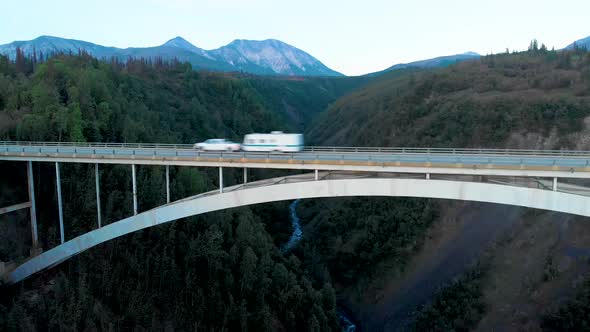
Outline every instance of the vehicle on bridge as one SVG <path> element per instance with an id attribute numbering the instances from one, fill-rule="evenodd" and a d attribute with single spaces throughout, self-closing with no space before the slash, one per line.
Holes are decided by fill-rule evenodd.
<path id="1" fill-rule="evenodd" d="M 225 139 L 207 139 L 209 140 L 195 144 L 193 148 L 204 151 L 240 151 L 240 144 L 235 142 L 230 141 Z"/>
<path id="2" fill-rule="evenodd" d="M 281 131 L 274 131 L 267 134 L 257 134 L 259 133 L 245 135 L 242 146 L 242 151 L 250 151 L 271 152 L 275 151 L 284 152 L 297 152 L 303 150 L 304 144 L 303 134 L 294 134 L 284 133 Z"/>

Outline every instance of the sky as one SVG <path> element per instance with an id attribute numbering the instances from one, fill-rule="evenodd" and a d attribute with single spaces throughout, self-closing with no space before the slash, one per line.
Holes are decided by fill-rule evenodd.
<path id="1" fill-rule="evenodd" d="M 486 54 L 503 52 L 507 49 L 525 50 L 532 38 L 550 47 L 561 48 L 576 40 L 590 35 L 590 0 L 469 0 L 424 1 L 420 0 L 353 0 L 298 0 L 294 1 L 272 0 L 227 0 L 205 1 L 177 0 L 104 0 L 98 1 L 76 0 L 4 0 L 0 12 L 0 45 L 17 40 L 30 40 L 42 35 L 47 35 L 84 40 L 107 46 L 126 47 L 138 47 L 159 45 L 176 36 L 181 36 L 197 46 L 206 49 L 218 48 L 236 39 L 278 39 L 306 51 L 329 67 L 347 75 L 358 75 L 381 70 L 394 64 L 471 51 Z"/>

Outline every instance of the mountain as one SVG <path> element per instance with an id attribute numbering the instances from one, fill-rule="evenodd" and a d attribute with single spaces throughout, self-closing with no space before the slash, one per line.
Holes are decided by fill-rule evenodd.
<path id="1" fill-rule="evenodd" d="M 19 48 L 26 54 L 32 54 L 35 50 L 37 53 L 42 52 L 47 55 L 60 52 L 69 53 L 69 52 L 76 53 L 81 49 L 86 51 L 94 56 L 99 58 L 102 57 L 110 56 L 119 50 L 121 50 L 113 47 L 107 47 L 80 40 L 59 38 L 60 37 L 46 36 L 42 36 L 29 41 L 15 41 L 8 44 L 0 45 L 0 54 L 4 54 L 13 59 L 16 57 L 16 49 Z"/>
<path id="2" fill-rule="evenodd" d="M 414 62 L 397 64 L 390 67 L 382 71 L 366 74 L 369 76 L 375 76 L 391 71 L 399 69 L 410 68 L 428 68 L 445 67 L 456 63 L 480 58 L 482 56 L 477 53 L 473 52 L 465 52 L 465 53 L 453 55 L 446 56 L 442 56 L 430 59 L 416 61 Z"/>
<path id="3" fill-rule="evenodd" d="M 80 50 L 84 50 L 93 56 L 99 58 L 116 58 L 124 60 L 130 57 L 142 58 L 149 58 L 160 57 L 164 59 L 177 59 L 184 62 L 189 62 L 195 69 L 217 71 L 241 71 L 261 75 L 313 76 L 343 76 L 343 75 L 327 67 L 311 55 L 286 43 L 272 39 L 260 41 L 248 40 L 236 40 L 227 45 L 217 49 L 208 51 L 197 47 L 181 37 L 176 37 L 159 46 L 137 48 L 133 47 L 125 48 L 108 47 L 84 41 L 50 36 L 42 36 L 29 41 L 15 41 L 8 44 L 0 45 L 0 53 L 12 58 L 16 58 L 16 49 L 20 47 L 27 55 L 35 52 L 47 55 L 63 52 L 68 53 L 76 53 Z"/>
<path id="4" fill-rule="evenodd" d="M 578 40 L 565 47 L 564 49 L 568 50 L 569 49 L 573 49 L 575 44 L 576 45 L 579 47 L 585 48 L 590 50 L 590 36 L 587 37 L 582 39 L 580 39 Z"/>
<path id="5" fill-rule="evenodd" d="M 234 66 L 237 70 L 249 72 L 261 72 L 270 74 L 277 73 L 300 76 L 342 76 L 342 74 L 328 68 L 319 61 L 307 53 L 299 49 L 278 40 L 270 39 L 261 41 L 249 40 L 236 40 L 225 46 L 210 52 L 216 59 L 224 61 Z"/>
<path id="6" fill-rule="evenodd" d="M 208 58 L 213 59 L 205 50 L 195 46 L 183 38 L 179 36 L 178 36 L 161 45 L 176 48 L 181 48 L 190 51 L 190 52 L 200 54 Z"/>

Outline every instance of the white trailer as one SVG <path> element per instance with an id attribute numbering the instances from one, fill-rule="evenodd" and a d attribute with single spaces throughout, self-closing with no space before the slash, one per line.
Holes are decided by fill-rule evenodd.
<path id="1" fill-rule="evenodd" d="M 287 134 L 280 131 L 274 131 L 268 134 L 249 134 L 245 135 L 242 145 L 242 151 L 252 151 L 269 152 L 273 151 L 290 152 L 297 152 L 302 150 L 304 145 L 303 134 Z"/>

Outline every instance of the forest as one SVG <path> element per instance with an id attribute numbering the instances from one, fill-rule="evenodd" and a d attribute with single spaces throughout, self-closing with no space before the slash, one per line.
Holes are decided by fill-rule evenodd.
<path id="1" fill-rule="evenodd" d="M 320 331 L 337 330 L 335 294 L 330 282 L 316 285 L 305 275 L 301 262 L 293 255 L 282 255 L 265 227 L 273 228 L 271 218 L 278 213 L 271 208 L 243 208 L 178 222 L 107 243 L 15 288 L 4 288 L 0 306 L 0 330 L 102 330 L 173 329 L 202 331 L 219 330 L 301 330 Z M 149 63 L 140 60 L 123 63 L 104 63 L 83 54 L 77 56 L 61 55 L 39 64 L 25 58 L 25 64 L 0 58 L 0 113 L 3 119 L 2 138 L 7 140 L 83 141 L 122 142 L 193 142 L 218 135 L 236 139 L 249 132 L 289 129 L 277 113 L 267 109 L 248 82 L 225 75 L 192 71 L 189 65 L 177 63 Z M 93 228 L 95 223 L 91 168 L 85 165 L 64 165 L 62 170 L 66 240 Z M 106 166 L 101 169 L 103 196 L 103 219 L 111 223 L 130 214 L 129 169 L 121 166 Z M 43 249 L 58 244 L 58 231 L 55 224 L 55 196 L 51 165 L 37 164 L 34 169 L 37 185 L 39 225 Z M 27 256 L 28 233 L 26 214 L 3 220 L 1 260 L 18 260 Z M 173 200 L 214 188 L 214 177 L 206 171 L 179 167 L 171 171 Z M 139 166 L 138 179 L 140 210 L 145 210 L 163 203 L 163 168 Z M 26 179 L 19 163 L 2 163 L 1 175 L 13 174 L 14 187 L 3 187 L 1 203 L 9 204 L 22 193 L 10 192 Z"/>
<path id="2" fill-rule="evenodd" d="M 562 148 L 581 149 L 572 133 L 577 133 L 584 128 L 584 118 L 590 113 L 590 54 L 584 50 L 565 52 L 532 49 L 526 52 L 489 55 L 474 61 L 467 61 L 439 70 L 422 70 L 406 75 L 393 72 L 350 93 L 340 99 L 320 115 L 308 132 L 310 140 L 327 144 L 354 144 L 366 146 L 459 147 L 492 147 L 537 148 L 558 149 Z M 525 135 L 530 133 L 544 137 L 552 135 L 556 137 L 552 146 L 531 146 L 529 142 L 516 141 L 511 135 Z"/>
<path id="3" fill-rule="evenodd" d="M 310 143 L 324 145 L 548 148 L 590 149 L 586 140 L 581 139 L 590 110 L 590 54 L 581 50 L 558 52 L 533 47 L 527 52 L 492 55 L 446 68 L 430 70 L 402 70 L 374 78 L 286 79 L 195 71 L 186 63 L 140 60 L 101 62 L 85 54 L 61 55 L 42 61 L 21 56 L 14 62 L 0 55 L 0 138 L 10 140 L 190 143 L 217 136 L 238 140 L 246 133 L 276 130 L 305 130 Z M 204 331 L 338 331 L 337 302 L 340 290 L 367 283 L 385 268 L 403 272 L 411 257 L 421 248 L 432 225 L 439 221 L 441 201 L 401 198 L 337 198 L 303 201 L 298 208 L 305 234 L 300 246 L 285 254 L 278 250 L 289 234 L 287 201 L 214 213 L 148 229 L 102 245 L 14 287 L 0 288 L 0 330 L 151 330 L 170 329 Z M 485 281 L 486 269 L 477 269 L 442 288 L 435 298 L 416 315 L 415 331 L 468 330 L 476 326 L 486 308 L 481 303 L 481 284 Z M 67 240 L 96 226 L 93 168 L 85 165 L 62 165 Z M 101 166 L 103 218 L 107 224 L 131 214 L 130 168 L 121 166 Z M 43 248 L 52 248 L 60 240 L 56 223 L 54 165 L 36 163 L 34 171 L 39 199 L 39 225 Z M 0 261 L 21 260 L 27 257 L 30 240 L 26 213 L 0 217 Z M 216 188 L 215 170 L 174 167 L 170 170 L 173 200 Z M 545 315 L 543 328 L 549 331 L 574 330 L 585 324 L 580 316 L 590 308 L 583 290 L 577 298 Z M 139 205 L 143 211 L 165 202 L 163 167 L 138 167 Z M 25 197 L 26 172 L 22 164 L 3 162 L 0 167 L 5 185 L 0 187 L 0 205 L 13 204 Z M 237 182 L 240 175 L 229 170 L 226 176 L 230 184 Z M 254 179 L 271 175 L 254 171 Z"/>
<path id="4" fill-rule="evenodd" d="M 478 60 L 459 63 L 447 68 L 388 73 L 341 98 L 320 115 L 308 131 L 308 139 L 317 144 L 352 146 L 400 146 L 417 147 L 563 149 L 589 150 L 587 120 L 590 115 L 590 54 L 584 49 L 575 49 L 569 52 L 549 50 L 535 42 L 524 52 L 488 55 Z M 315 247 L 313 253 L 320 253 L 326 260 L 315 259 L 316 264 L 322 263 L 333 276 L 335 271 L 353 270 L 358 260 L 348 259 L 349 264 L 343 267 L 333 248 L 362 254 L 358 247 L 350 246 L 373 230 L 375 216 L 392 212 L 388 199 L 364 201 L 360 199 L 335 201 L 323 203 L 330 204 L 330 212 L 311 214 L 302 251 Z M 417 312 L 414 329 L 421 331 L 468 330 L 476 327 L 486 309 L 482 302 L 481 285 L 486 282 L 487 269 L 476 269 L 440 290 L 431 303 Z M 560 308 L 547 308 L 541 328 L 550 331 L 576 331 L 588 329 L 584 312 L 589 308 L 585 296 L 588 288 L 582 288 L 580 297 Z M 394 206 L 401 209 L 414 205 L 418 218 L 409 224 L 411 231 L 402 233 L 418 245 L 401 247 L 417 249 L 430 225 L 437 222 L 438 202 L 400 199 Z M 395 269 L 403 269 L 405 256 L 388 248 L 383 256 L 362 256 L 362 261 L 378 258 L 372 265 L 378 270 L 395 261 Z M 381 238 L 402 241 L 398 228 L 380 225 Z M 346 217 L 334 219 L 342 210 L 357 217 L 347 221 L 349 227 L 337 225 Z M 347 281 L 357 287 L 367 283 L 366 273 L 355 274 L 355 281 Z M 375 253 L 387 247 L 379 240 L 370 242 Z M 310 244 L 306 241 L 317 237 L 332 239 L 329 245 L 324 242 Z M 349 211 L 351 206 L 355 206 L 358 215 Z M 313 206 L 322 202 L 308 202 L 313 212 Z M 411 215 L 412 208 L 403 215 Z M 308 212 L 301 211 L 302 217 Z"/>

